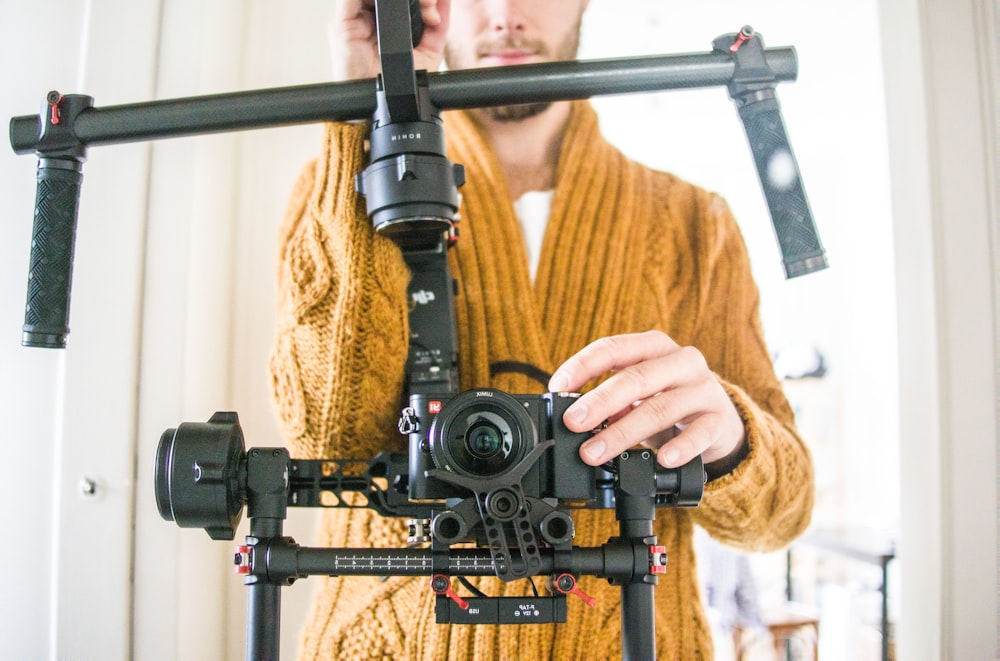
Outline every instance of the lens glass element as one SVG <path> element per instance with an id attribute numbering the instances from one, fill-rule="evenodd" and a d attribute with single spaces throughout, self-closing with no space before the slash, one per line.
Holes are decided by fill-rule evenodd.
<path id="1" fill-rule="evenodd" d="M 504 448 L 503 439 L 504 435 L 496 425 L 487 419 L 483 419 L 474 423 L 469 429 L 465 439 L 468 450 L 475 457 L 481 459 L 488 459 L 500 453 Z M 507 449 L 509 453 L 509 434 L 507 434 Z"/>
<path id="2" fill-rule="evenodd" d="M 524 405 L 512 396 L 498 391 L 467 391 L 446 403 L 432 424 L 430 435 L 432 457 L 437 466 L 465 476 L 487 478 L 501 475 L 514 467 L 537 444 L 537 434 L 534 423 L 525 411 Z"/>
<path id="3" fill-rule="evenodd" d="M 517 457 L 512 456 L 519 445 L 516 441 L 520 436 L 512 427 L 510 423 L 501 413 L 490 410 L 483 410 L 477 407 L 471 410 L 452 427 L 452 432 L 446 440 L 448 447 L 447 453 L 453 459 L 452 468 L 475 476 L 489 476 L 501 473 L 512 466 Z"/>

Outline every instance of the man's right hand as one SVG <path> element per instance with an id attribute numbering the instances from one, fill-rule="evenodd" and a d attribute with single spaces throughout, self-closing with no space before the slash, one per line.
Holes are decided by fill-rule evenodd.
<path id="1" fill-rule="evenodd" d="M 381 70 L 379 61 L 375 14 L 375 0 L 335 0 L 334 18 L 328 27 L 333 65 L 334 81 L 340 81 L 375 77 Z M 414 69 L 438 70 L 442 61 L 449 16 L 450 0 L 420 0 L 420 9 L 424 24 L 423 37 L 414 50 Z"/>

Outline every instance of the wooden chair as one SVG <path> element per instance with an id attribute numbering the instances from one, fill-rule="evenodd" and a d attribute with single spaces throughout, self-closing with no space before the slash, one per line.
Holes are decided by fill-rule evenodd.
<path id="1" fill-rule="evenodd" d="M 788 642 L 795 640 L 802 641 L 811 652 L 811 661 L 818 661 L 819 618 L 814 608 L 795 602 L 787 602 L 781 606 L 763 610 L 761 614 L 762 623 L 767 629 L 773 642 L 776 659 L 784 659 Z M 736 657 L 736 661 L 746 661 L 749 647 L 755 637 L 753 630 L 738 628 L 733 631 Z"/>

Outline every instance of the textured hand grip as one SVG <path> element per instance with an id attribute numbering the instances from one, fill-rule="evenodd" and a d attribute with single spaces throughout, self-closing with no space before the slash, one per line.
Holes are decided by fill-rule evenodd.
<path id="1" fill-rule="evenodd" d="M 25 314 L 22 341 L 23 346 L 54 348 L 65 348 L 67 335 L 74 250 L 82 172 L 82 165 L 73 159 L 50 159 L 39 159 Z"/>
<path id="2" fill-rule="evenodd" d="M 749 103 L 740 107 L 739 113 L 743 122 L 779 244 L 787 279 L 827 268 L 827 262 L 803 187 L 797 163 L 789 143 L 777 100 L 772 97 Z"/>

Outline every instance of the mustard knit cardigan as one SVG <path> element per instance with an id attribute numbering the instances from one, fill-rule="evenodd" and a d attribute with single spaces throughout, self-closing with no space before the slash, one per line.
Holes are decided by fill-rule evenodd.
<path id="1" fill-rule="evenodd" d="M 785 546 L 808 524 L 814 492 L 810 454 L 793 430 L 793 416 L 773 372 L 758 318 L 758 299 L 742 237 L 725 203 L 717 196 L 630 161 L 602 138 L 592 106 L 580 101 L 574 107 L 558 163 L 558 180 L 535 283 L 530 281 L 525 248 L 500 167 L 470 115 L 445 113 L 450 159 L 466 167 L 460 240 L 449 256 L 458 287 L 456 306 L 461 388 L 493 386 L 514 393 L 540 393 L 545 386 L 517 373 L 490 377 L 490 363 L 513 359 L 551 371 L 592 340 L 613 334 L 660 329 L 683 345 L 698 346 L 727 390 L 745 423 L 750 453 L 733 473 L 709 482 L 700 508 L 659 510 L 654 525 L 660 543 L 668 546 L 668 570 L 655 591 L 657 648 L 659 659 L 711 659 L 710 632 L 700 599 L 691 537 L 696 522 L 718 539 L 744 549 L 765 550 Z M 406 289 L 408 272 L 394 243 L 373 233 L 352 179 L 364 167 L 365 126 L 329 124 L 322 156 L 301 174 L 280 233 L 277 329 L 271 364 L 273 390 L 283 428 L 296 458 L 372 457 L 380 449 L 404 449 L 405 439 L 396 432 L 408 338 Z M 607 659 L 621 656 L 619 589 L 591 576 L 581 579 L 581 588 L 599 600 L 593 608 L 571 599 L 568 623 L 557 625 L 479 626 L 435 624 L 429 578 L 322 578 L 311 619 L 304 629 L 301 659 Z M 359 510 L 326 510 L 317 545 L 343 547 L 399 547 L 405 543 L 404 523 Z M 618 532 L 613 511 L 576 512 L 576 546 L 598 546 Z M 505 585 L 493 577 L 475 580 L 488 595 L 530 595 L 526 580 Z"/>

